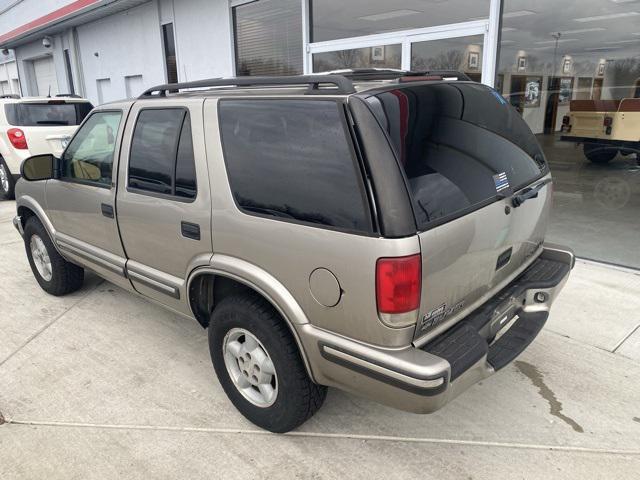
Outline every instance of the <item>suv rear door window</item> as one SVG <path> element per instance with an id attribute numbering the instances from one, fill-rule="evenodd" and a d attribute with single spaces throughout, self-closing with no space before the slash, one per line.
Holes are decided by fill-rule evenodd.
<path id="1" fill-rule="evenodd" d="M 16 103 L 4 105 L 8 123 L 15 126 L 70 126 L 79 125 L 93 108 L 92 104 L 88 102 L 68 102 L 53 100 L 49 102 L 39 103 Z"/>
<path id="2" fill-rule="evenodd" d="M 372 111 L 388 135 L 399 162 L 406 174 L 413 199 L 417 226 L 422 230 L 486 205 L 529 184 L 546 173 L 547 169 L 543 153 L 535 137 L 519 114 L 495 91 L 483 85 L 459 82 L 416 86 L 405 86 L 383 92 L 367 98 Z"/>
<path id="3" fill-rule="evenodd" d="M 326 226 L 344 230 L 371 232 L 371 223 L 358 166 L 352 154 L 339 103 L 326 100 L 221 100 L 219 104 L 220 125 L 226 164 L 232 191 L 237 204 L 244 212 L 298 222 Z"/>
<path id="4" fill-rule="evenodd" d="M 168 108 L 166 109 L 150 109 L 142 110 L 138 117 L 132 140 L 129 161 L 128 184 L 131 189 L 190 199 L 196 198 L 196 185 L 195 164 L 189 112 L 180 108 Z"/>

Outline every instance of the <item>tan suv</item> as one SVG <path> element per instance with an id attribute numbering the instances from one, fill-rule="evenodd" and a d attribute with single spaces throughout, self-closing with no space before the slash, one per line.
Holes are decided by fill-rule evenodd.
<path id="1" fill-rule="evenodd" d="M 22 163 L 23 179 L 18 182 L 16 228 L 22 233 L 33 274 L 43 289 L 57 296 L 80 288 L 85 267 L 129 291 L 136 292 L 208 327 L 210 351 L 217 376 L 231 401 L 251 422 L 271 431 L 284 432 L 299 426 L 319 409 L 330 385 L 409 412 L 432 413 L 470 386 L 505 366 L 531 343 L 546 321 L 550 306 L 567 279 L 575 259 L 569 249 L 543 243 L 551 200 L 551 180 L 542 150 L 519 114 L 489 87 L 447 75 L 400 72 L 354 72 L 348 76 L 336 75 L 223 79 L 157 86 L 136 99 L 99 106 L 87 117 L 61 157 L 35 156 Z"/>

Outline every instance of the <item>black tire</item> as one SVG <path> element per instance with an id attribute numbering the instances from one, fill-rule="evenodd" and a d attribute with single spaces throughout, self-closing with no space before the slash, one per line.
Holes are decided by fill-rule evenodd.
<path id="1" fill-rule="evenodd" d="M 602 145 L 590 143 L 585 143 L 583 148 L 586 158 L 592 162 L 598 164 L 605 164 L 609 162 L 615 158 L 618 152 L 618 149 L 604 146 Z"/>
<path id="2" fill-rule="evenodd" d="M 249 420 L 258 426 L 275 433 L 284 433 L 297 427 L 306 421 L 322 406 L 327 394 L 327 387 L 315 384 L 308 376 L 296 343 L 291 333 L 281 317 L 271 304 L 256 294 L 246 293 L 231 296 L 223 299 L 213 311 L 208 333 L 210 353 L 215 371 L 226 394 L 237 409 Z M 262 407 L 253 404 L 240 392 L 231 378 L 226 366 L 223 352 L 225 336 L 234 329 L 243 329 L 255 336 L 271 358 L 276 372 L 278 388 L 274 403 L 270 406 Z"/>
<path id="3" fill-rule="evenodd" d="M 16 197 L 14 196 L 15 182 L 13 176 L 5 162 L 1 156 L 0 159 L 0 199 L 12 200 Z M 6 181 L 2 181 L 3 178 Z"/>
<path id="4" fill-rule="evenodd" d="M 55 248 L 46 230 L 37 217 L 33 216 L 28 219 L 24 228 L 24 239 L 27 256 L 34 276 L 43 290 L 52 295 L 57 296 L 62 296 L 76 291 L 82 287 L 84 279 L 84 269 L 65 260 L 58 252 Z M 39 237 L 43 243 L 50 260 L 51 266 L 51 278 L 47 280 L 40 273 L 34 262 L 31 246 L 30 247 L 33 236 Z"/>

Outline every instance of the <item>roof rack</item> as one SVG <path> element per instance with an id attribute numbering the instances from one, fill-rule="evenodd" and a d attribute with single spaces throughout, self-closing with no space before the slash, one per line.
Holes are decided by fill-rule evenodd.
<path id="1" fill-rule="evenodd" d="M 82 98 L 80 95 L 68 93 L 64 93 L 60 94 L 56 94 L 55 97 L 60 97 L 77 98 Z"/>
<path id="2" fill-rule="evenodd" d="M 0 94 L 0 99 L 19 99 L 22 97 L 18 94 L 2 94 L 1 96 Z"/>
<path id="3" fill-rule="evenodd" d="M 452 70 L 407 71 L 407 70 L 376 68 L 355 68 L 357 69 L 338 70 L 324 73 L 331 74 L 337 74 L 345 77 L 351 80 L 392 80 L 406 78 L 410 81 L 410 77 L 435 77 L 431 79 L 454 77 L 459 80 L 470 81 L 471 79 L 464 73 Z M 417 78 L 413 81 L 419 80 Z"/>
<path id="4" fill-rule="evenodd" d="M 160 85 L 151 88 L 142 93 L 138 98 L 165 97 L 168 92 L 174 92 L 183 89 L 214 87 L 249 86 L 281 86 L 308 85 L 307 94 L 352 94 L 356 91 L 350 79 L 340 75 L 300 75 L 296 76 L 266 77 L 268 76 L 251 76 L 228 78 L 216 78 L 204 80 Z M 320 84 L 334 85 L 336 88 L 326 89 L 320 90 Z"/>

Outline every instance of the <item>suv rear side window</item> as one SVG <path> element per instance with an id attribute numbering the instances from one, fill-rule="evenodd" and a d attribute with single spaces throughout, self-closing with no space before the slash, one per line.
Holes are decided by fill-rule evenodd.
<path id="1" fill-rule="evenodd" d="M 497 92 L 483 85 L 466 83 L 444 83 L 428 85 L 401 87 L 371 96 L 367 100 L 372 111 L 388 135 L 399 162 L 406 174 L 413 200 L 417 225 L 420 231 L 452 219 L 490 203 L 529 184 L 546 173 L 547 169 L 543 153 L 535 137 L 519 114 Z"/>
<path id="2" fill-rule="evenodd" d="M 168 108 L 166 109 L 146 109 L 139 113 L 132 140 L 129 161 L 128 184 L 131 189 L 178 197 L 185 199 L 194 199 L 196 195 L 196 177 L 190 117 L 186 110 L 179 108 Z"/>
<path id="3" fill-rule="evenodd" d="M 291 221 L 326 226 L 349 231 L 371 232 L 371 224 L 359 170 L 349 144 L 339 104 L 335 101 L 317 100 L 221 100 L 219 104 L 220 125 L 226 164 L 234 198 L 239 208 L 248 213 L 279 218 Z"/>
<path id="4" fill-rule="evenodd" d="M 74 102 L 66 103 L 62 101 L 53 100 L 49 102 L 39 103 L 17 103 L 4 105 L 8 123 L 15 126 L 68 126 L 79 125 L 93 108 L 92 104 L 88 102 Z"/>

